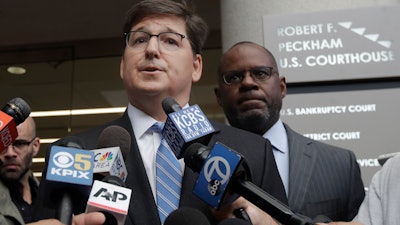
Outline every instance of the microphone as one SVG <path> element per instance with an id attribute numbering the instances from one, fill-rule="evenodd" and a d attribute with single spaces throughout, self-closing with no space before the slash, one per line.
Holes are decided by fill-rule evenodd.
<path id="1" fill-rule="evenodd" d="M 112 125 L 103 130 L 99 136 L 97 147 L 100 149 L 92 150 L 94 153 L 94 165 L 95 178 L 102 178 L 102 181 L 96 179 L 93 184 L 89 199 L 87 203 L 86 212 L 93 212 L 98 211 L 103 213 L 106 217 L 106 222 L 103 224 L 112 225 L 123 225 L 125 221 L 129 206 L 131 195 L 131 190 L 126 188 L 124 182 L 127 176 L 127 172 L 124 160 L 130 151 L 131 140 L 131 136 L 123 127 Z"/>
<path id="2" fill-rule="evenodd" d="M 103 130 L 99 136 L 98 143 L 97 145 L 98 149 L 92 150 L 90 151 L 94 152 L 94 167 L 93 171 L 96 180 L 100 180 L 104 177 L 109 175 L 118 177 L 125 182 L 127 175 L 127 171 L 124 160 L 128 154 L 130 150 L 131 141 L 131 137 L 129 133 L 123 128 L 119 126 L 115 125 L 111 125 Z"/>
<path id="3" fill-rule="evenodd" d="M 185 149 L 191 144 L 196 142 L 203 143 L 208 143 L 211 137 L 215 130 L 207 118 L 198 105 L 189 106 L 189 107 L 182 109 L 180 105 L 171 97 L 166 97 L 162 102 L 162 106 L 164 110 L 167 115 L 167 119 L 163 129 L 162 134 L 171 148 L 177 158 L 179 159 L 183 158 L 184 153 L 183 149 Z"/>
<path id="4" fill-rule="evenodd" d="M 250 225 L 252 224 L 247 221 L 242 219 L 236 218 L 231 218 L 223 220 L 217 225 Z"/>
<path id="5" fill-rule="evenodd" d="M 86 208 L 86 212 L 101 212 L 105 215 L 106 219 L 104 225 L 124 225 L 128 212 L 131 195 L 131 189 L 125 188 L 125 184 L 119 177 L 110 175 L 105 177 L 102 181 L 96 180 L 94 181 L 90 195 L 87 204 Z"/>
<path id="6" fill-rule="evenodd" d="M 66 225 L 70 225 L 72 221 L 72 216 L 75 212 L 79 213 L 81 211 L 74 208 L 84 205 L 89 195 L 93 178 L 93 163 L 94 153 L 90 151 L 78 149 L 74 147 L 51 146 L 46 175 L 44 178 L 45 192 L 50 194 L 48 197 L 49 201 L 47 207 L 52 208 L 57 208 L 56 218 Z M 73 143 L 74 146 L 79 146 L 78 143 L 65 141 L 65 143 Z"/>
<path id="7" fill-rule="evenodd" d="M 204 214 L 200 211 L 194 208 L 185 207 L 181 207 L 173 211 L 166 219 L 164 223 L 164 225 L 210 225 L 209 221 L 208 220 Z"/>
<path id="8" fill-rule="evenodd" d="M 221 204 L 231 200 L 239 194 L 270 215 L 283 224 L 304 225 L 316 223 L 308 217 L 295 213 L 287 206 L 251 182 L 251 178 L 248 171 L 250 171 L 243 157 L 226 146 L 217 141 L 211 150 L 199 143 L 192 144 L 186 149 L 184 158 L 185 164 L 195 172 L 199 173 L 193 192 L 197 196 L 211 206 L 215 208 L 220 208 Z M 323 218 L 327 223 L 329 219 L 325 217 L 319 217 L 319 219 Z M 230 194 L 228 192 L 235 193 L 228 198 Z"/>
<path id="9" fill-rule="evenodd" d="M 86 149 L 86 146 L 82 140 L 82 139 L 76 136 L 67 136 L 67 137 L 57 140 L 53 145 L 59 146 L 72 148 L 79 149 Z"/>
<path id="10" fill-rule="evenodd" d="M 251 220 L 249 216 L 245 210 L 246 209 L 240 208 L 233 210 L 233 213 L 236 217 L 237 218 L 244 220 L 250 225 L 252 225 L 252 224 Z"/>
<path id="11" fill-rule="evenodd" d="M 6 148 L 13 143 L 16 138 L 18 134 L 16 126 L 24 122 L 31 112 L 30 106 L 21 98 L 18 97 L 11 100 L 4 106 L 0 112 L 0 153 Z"/>
<path id="12" fill-rule="evenodd" d="M 128 131 L 120 126 L 115 125 L 111 125 L 107 127 L 100 133 L 97 144 L 98 149 L 99 148 L 103 148 L 119 146 L 121 150 L 122 155 L 125 159 L 128 154 L 130 150 L 131 144 L 131 137 Z"/>

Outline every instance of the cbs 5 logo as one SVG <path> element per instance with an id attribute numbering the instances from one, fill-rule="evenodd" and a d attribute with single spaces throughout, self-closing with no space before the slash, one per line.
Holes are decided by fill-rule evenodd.
<path id="1" fill-rule="evenodd" d="M 58 167 L 64 169 L 69 168 L 72 166 L 77 170 L 86 171 L 91 169 L 92 165 L 92 156 L 88 154 L 82 154 L 78 153 L 73 155 L 67 152 L 61 151 L 63 152 L 58 152 L 54 155 L 53 160 L 54 164 Z"/>

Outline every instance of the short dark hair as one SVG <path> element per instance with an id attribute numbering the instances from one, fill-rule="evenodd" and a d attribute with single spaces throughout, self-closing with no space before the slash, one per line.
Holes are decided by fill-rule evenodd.
<path id="1" fill-rule="evenodd" d="M 275 70 L 279 75 L 279 70 L 277 62 L 272 52 L 265 47 L 254 42 L 248 41 L 240 41 L 231 46 L 227 51 L 225 51 L 220 59 L 219 66 L 218 64 L 217 71 L 217 75 L 220 75 L 222 70 L 221 70 L 223 59 L 224 61 L 225 54 L 231 50 L 235 47 L 241 45 L 249 44 L 250 45 L 254 45 L 259 47 L 263 49 L 266 53 L 268 55 L 271 57 L 272 61 Z"/>
<path id="2" fill-rule="evenodd" d="M 124 26 L 123 28 L 123 32 L 126 33 L 130 31 L 131 27 L 138 23 L 146 17 L 151 16 L 157 15 L 176 16 L 183 19 L 186 24 L 186 30 L 190 44 L 194 54 L 200 54 L 206 40 L 208 32 L 208 27 L 204 20 L 200 16 L 195 13 L 194 6 L 186 2 L 187 1 L 178 2 L 170 0 L 143 0 L 132 6 L 130 10 L 127 13 Z"/>

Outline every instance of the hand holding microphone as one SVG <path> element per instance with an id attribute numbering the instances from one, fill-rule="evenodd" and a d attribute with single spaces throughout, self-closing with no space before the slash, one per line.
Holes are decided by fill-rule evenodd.
<path id="1" fill-rule="evenodd" d="M 276 220 L 274 219 L 268 214 L 244 198 L 240 197 L 228 205 L 223 206 L 219 209 L 211 209 L 212 215 L 222 224 L 230 224 L 231 221 L 234 224 L 246 224 L 250 225 L 255 224 L 259 225 L 260 224 L 277 224 Z M 233 220 L 228 218 L 233 218 L 234 216 L 235 220 Z M 229 219 L 228 221 L 225 220 Z"/>

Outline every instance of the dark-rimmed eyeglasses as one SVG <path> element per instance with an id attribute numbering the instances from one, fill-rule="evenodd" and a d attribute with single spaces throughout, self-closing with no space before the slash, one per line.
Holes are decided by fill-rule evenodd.
<path id="1" fill-rule="evenodd" d="M 27 146 L 28 146 L 34 141 L 36 137 L 35 136 L 32 140 L 28 141 L 29 140 L 19 139 L 14 141 L 10 146 L 14 148 L 14 150 L 21 151 L 25 150 Z"/>
<path id="2" fill-rule="evenodd" d="M 269 79 L 276 71 L 271 67 L 265 66 L 261 66 L 259 67 L 254 67 L 246 70 L 242 70 L 230 71 L 222 73 L 221 75 L 225 83 L 229 85 L 233 84 L 237 84 L 242 82 L 247 72 L 249 72 L 250 76 L 257 82 L 262 82 Z"/>
<path id="3" fill-rule="evenodd" d="M 144 50 L 147 46 L 149 42 L 152 37 L 157 37 L 158 42 L 159 46 L 162 50 L 173 51 L 178 50 L 182 45 L 182 41 L 184 37 L 186 36 L 175 32 L 162 32 L 158 34 L 151 34 L 147 32 L 143 31 L 129 31 L 131 32 L 124 33 L 124 34 L 126 38 L 126 45 L 131 48 L 137 50 Z"/>

